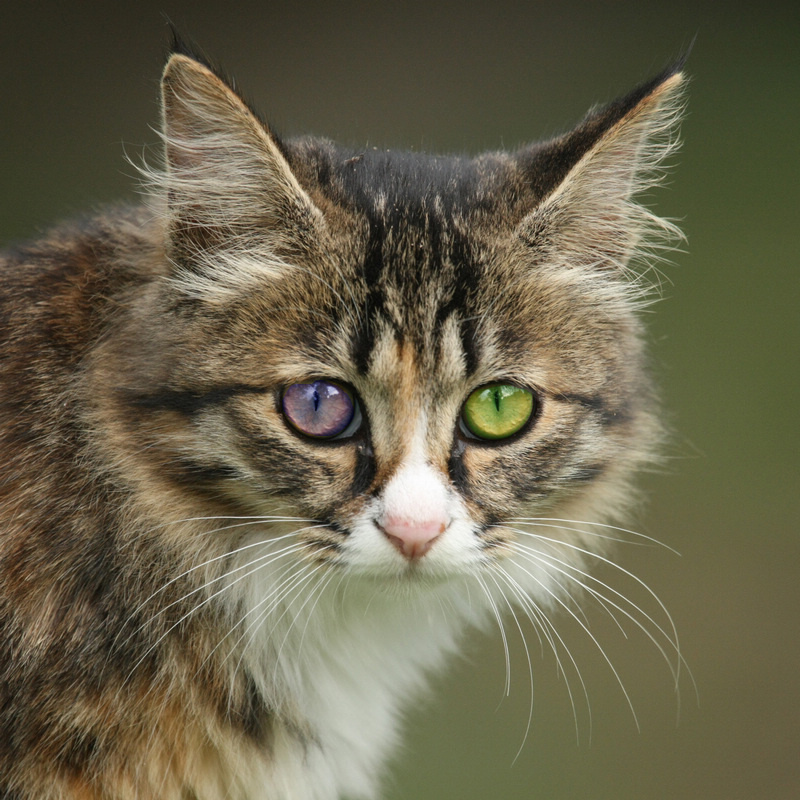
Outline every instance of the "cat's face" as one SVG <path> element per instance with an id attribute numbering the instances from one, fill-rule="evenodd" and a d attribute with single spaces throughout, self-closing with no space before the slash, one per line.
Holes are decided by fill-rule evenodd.
<path id="1" fill-rule="evenodd" d="M 352 154 L 321 140 L 277 143 L 223 82 L 192 60 L 176 55 L 165 74 L 165 136 L 167 147 L 165 249 L 174 269 L 160 288 L 151 341 L 139 343 L 122 397 L 149 411 L 138 446 L 159 470 L 220 515 L 291 515 L 308 521 L 297 531 L 298 557 L 366 576 L 449 576 L 473 572 L 518 553 L 526 519 L 582 521 L 613 513 L 622 505 L 632 471 L 649 456 L 658 427 L 650 411 L 635 309 L 642 295 L 625 268 L 652 219 L 629 199 L 649 156 L 644 137 L 665 123 L 662 108 L 669 80 L 549 145 L 478 159 L 442 159 L 374 151 Z"/>

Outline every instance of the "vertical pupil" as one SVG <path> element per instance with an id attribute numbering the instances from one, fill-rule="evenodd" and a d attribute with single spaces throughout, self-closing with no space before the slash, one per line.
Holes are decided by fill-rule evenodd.
<path id="1" fill-rule="evenodd" d="M 309 436 L 319 438 L 332 438 L 346 430 L 354 418 L 357 407 L 355 400 L 348 390 L 333 381 L 320 380 L 297 383 L 286 387 L 282 397 L 282 411 L 287 421 L 297 430 Z"/>
<path id="2" fill-rule="evenodd" d="M 472 434 L 477 438 L 494 440 L 505 439 L 517 432 L 530 420 L 535 408 L 535 399 L 532 391 L 509 383 L 498 383 L 476 388 L 467 399 L 462 409 L 460 424 L 465 425 L 467 434 Z"/>

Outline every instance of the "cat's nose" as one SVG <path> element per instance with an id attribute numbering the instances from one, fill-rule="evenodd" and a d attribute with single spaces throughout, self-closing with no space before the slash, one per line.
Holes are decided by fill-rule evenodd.
<path id="1" fill-rule="evenodd" d="M 439 537 L 447 529 L 447 522 L 442 518 L 434 518 L 423 520 L 412 519 L 398 515 L 389 514 L 382 517 L 379 523 L 379 527 L 392 545 L 405 557 L 410 560 L 415 560 L 424 556 Z"/>

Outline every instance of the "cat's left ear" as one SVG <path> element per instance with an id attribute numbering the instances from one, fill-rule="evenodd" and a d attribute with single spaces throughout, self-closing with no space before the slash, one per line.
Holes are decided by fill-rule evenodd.
<path id="1" fill-rule="evenodd" d="M 199 60 L 179 52 L 171 55 L 162 77 L 162 130 L 166 155 L 166 171 L 161 180 L 167 199 L 169 256 L 186 271 L 206 272 L 204 277 L 214 279 L 202 265 L 213 252 L 223 256 L 215 260 L 222 270 L 226 254 L 268 250 L 274 264 L 313 247 L 326 227 L 323 216 L 296 179 L 278 140 L 227 83 Z"/>
<path id="2" fill-rule="evenodd" d="M 664 241 L 681 235 L 671 223 L 658 217 L 635 200 L 638 195 L 659 182 L 664 160 L 677 147 L 677 128 L 683 108 L 682 91 L 685 80 L 678 64 L 616 102 L 590 114 L 575 130 L 553 141 L 520 154 L 519 162 L 539 200 L 535 208 L 518 226 L 517 232 L 543 260 L 558 259 L 566 266 L 583 266 L 613 272 L 624 271 L 632 256 L 664 245 Z"/>

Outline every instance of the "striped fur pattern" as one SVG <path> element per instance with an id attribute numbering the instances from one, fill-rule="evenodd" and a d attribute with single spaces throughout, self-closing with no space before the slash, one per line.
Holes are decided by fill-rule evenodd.
<path id="1" fill-rule="evenodd" d="M 190 53 L 175 52 L 162 76 L 164 169 L 145 171 L 151 198 L 143 207 L 118 209 L 69 225 L 3 255 L 0 271 L 0 629 L 0 796 L 9 800 L 324 800 L 377 797 L 382 766 L 397 746 L 400 712 L 455 649 L 465 629 L 491 622 L 505 606 L 530 619 L 555 646 L 549 614 L 568 609 L 580 588 L 597 595 L 585 571 L 605 555 L 612 528 L 632 503 L 632 475 L 652 459 L 662 432 L 645 369 L 639 312 L 652 296 L 648 269 L 678 232 L 638 203 L 674 147 L 683 80 L 678 66 L 587 117 L 575 130 L 543 144 L 470 158 L 349 149 L 321 139 L 280 140 L 219 74 Z M 358 398 L 358 425 L 345 437 L 314 440 L 288 425 L 280 400 L 285 387 L 314 379 L 336 380 Z M 501 441 L 476 440 L 461 423 L 462 404 L 475 388 L 500 380 L 532 390 L 536 407 L 522 430 Z M 398 518 L 401 526 L 442 525 L 425 552 L 401 550 L 386 530 Z M 677 642 L 654 622 L 641 622 L 661 648 L 677 652 Z M 614 604 L 626 602 L 608 587 L 601 596 Z"/>

